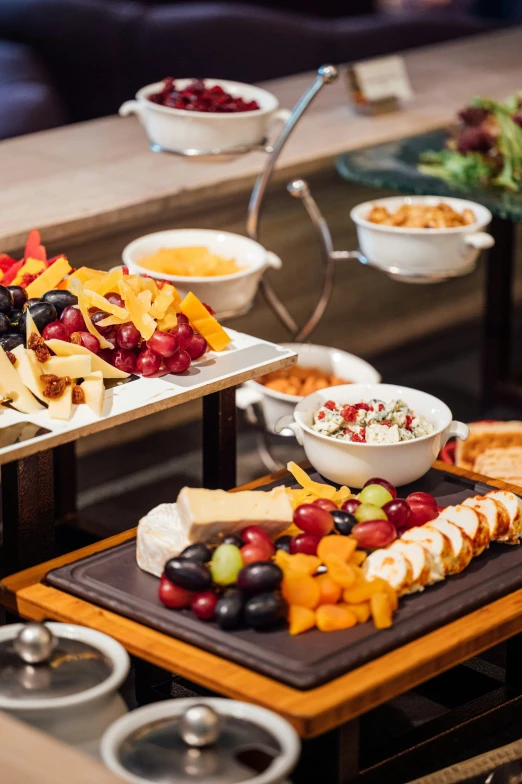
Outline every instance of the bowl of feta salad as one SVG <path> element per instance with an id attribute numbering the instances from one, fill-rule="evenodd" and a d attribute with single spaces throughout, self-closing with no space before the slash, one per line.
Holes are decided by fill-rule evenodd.
<path id="1" fill-rule="evenodd" d="M 395 486 L 402 486 L 417 480 L 426 473 L 449 438 L 456 436 L 464 440 L 469 436 L 469 428 L 464 423 L 453 420 L 451 410 L 438 398 L 418 390 L 391 384 L 349 384 L 320 390 L 302 399 L 294 409 L 294 421 L 289 425 L 304 448 L 307 458 L 322 475 L 334 482 L 361 489 L 370 477 L 383 476 Z"/>

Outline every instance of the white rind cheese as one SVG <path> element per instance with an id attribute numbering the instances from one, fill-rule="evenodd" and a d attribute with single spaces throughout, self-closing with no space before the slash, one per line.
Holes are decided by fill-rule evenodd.
<path id="1" fill-rule="evenodd" d="M 189 543 L 186 535 L 181 528 L 177 505 L 165 503 L 155 508 L 139 521 L 137 535 L 137 564 L 141 569 L 158 577 L 162 575 L 166 561 L 180 553 Z"/>

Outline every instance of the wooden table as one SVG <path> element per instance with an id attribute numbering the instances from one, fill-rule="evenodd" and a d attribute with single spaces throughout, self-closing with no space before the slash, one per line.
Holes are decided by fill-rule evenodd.
<path id="1" fill-rule="evenodd" d="M 521 692 L 520 657 L 522 622 L 522 589 L 510 594 L 322 686 L 306 691 L 300 691 L 82 600 L 45 584 L 47 571 L 134 538 L 137 532 L 133 529 L 91 546 L 7 578 L 0 584 L 0 602 L 9 612 L 35 620 L 49 619 L 82 624 L 106 633 L 118 640 L 133 655 L 168 672 L 172 671 L 204 688 L 232 698 L 253 702 L 275 711 L 292 723 L 304 741 L 302 761 L 294 782 L 310 782 L 311 769 L 320 761 L 317 774 L 330 784 L 345 782 L 359 776 L 361 781 L 383 782 L 385 775 L 391 781 L 413 777 L 428 753 L 436 755 L 455 727 L 469 733 L 477 723 L 485 721 L 484 703 L 473 705 L 450 720 L 436 721 L 435 734 L 423 728 L 388 754 L 388 760 L 380 759 L 360 774 L 358 755 L 358 720 L 363 714 L 504 640 L 510 640 L 505 686 L 487 701 L 487 718 L 496 721 L 501 711 L 516 709 Z M 483 482 L 484 477 L 437 462 L 435 468 Z M 250 489 L 264 485 L 285 475 L 284 471 L 261 479 L 240 489 Z M 500 481 L 487 479 L 489 484 L 519 492 L 520 488 L 511 487 Z"/>

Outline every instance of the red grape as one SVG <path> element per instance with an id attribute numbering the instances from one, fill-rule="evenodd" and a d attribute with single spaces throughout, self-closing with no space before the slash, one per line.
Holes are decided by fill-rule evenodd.
<path id="1" fill-rule="evenodd" d="M 185 350 L 181 350 L 171 357 L 165 358 L 165 365 L 168 371 L 175 374 L 179 374 L 185 372 L 190 367 L 191 361 L 190 355 Z"/>
<path id="2" fill-rule="evenodd" d="M 438 514 L 440 514 L 444 511 L 445 507 L 444 507 L 437 505 L 437 510 Z"/>
<path id="3" fill-rule="evenodd" d="M 70 342 L 69 333 L 63 324 L 59 321 L 50 322 L 43 330 L 42 334 L 43 340 L 57 339 L 68 342 Z"/>
<path id="4" fill-rule="evenodd" d="M 110 292 L 105 295 L 105 299 L 112 304 L 123 308 L 125 307 L 124 299 L 123 301 L 122 297 L 118 293 L 114 292 Z"/>
<path id="5" fill-rule="evenodd" d="M 189 322 L 188 317 L 186 317 L 183 313 L 179 312 L 176 315 L 178 325 L 184 323 L 184 324 L 188 324 Z"/>
<path id="6" fill-rule="evenodd" d="M 263 546 L 269 550 L 271 555 L 276 551 L 273 543 L 269 536 L 260 526 L 250 525 L 240 531 L 240 534 L 243 540 L 247 544 L 254 544 L 257 546 Z"/>
<path id="7" fill-rule="evenodd" d="M 131 374 L 136 371 L 137 360 L 135 352 L 130 349 L 125 349 L 119 348 L 114 351 L 112 359 L 112 364 L 118 369 L 124 372 Z"/>
<path id="8" fill-rule="evenodd" d="M 364 486 L 365 487 L 371 484 L 376 484 L 380 485 L 389 491 L 393 498 L 397 498 L 397 491 L 395 487 L 391 483 L 384 479 L 377 477 L 373 477 L 366 482 Z"/>
<path id="9" fill-rule="evenodd" d="M 136 371 L 143 376 L 148 376 L 154 374 L 159 370 L 161 363 L 161 357 L 156 353 L 148 348 L 147 348 L 138 355 L 136 362 Z"/>
<path id="10" fill-rule="evenodd" d="M 389 520 L 373 520 L 359 523 L 353 527 L 351 533 L 357 540 L 358 546 L 364 549 L 375 549 L 385 547 L 393 542 L 397 537 L 397 532 L 395 527 Z"/>
<path id="11" fill-rule="evenodd" d="M 194 597 L 194 593 L 185 589 L 178 587 L 163 575 L 160 580 L 158 595 L 160 600 L 166 607 L 179 609 L 182 608 L 189 607 Z"/>
<path id="12" fill-rule="evenodd" d="M 311 555 L 316 555 L 317 551 L 317 548 L 322 537 L 314 535 L 310 533 L 302 533 L 293 538 L 290 543 L 290 553 L 292 554 L 303 553 Z"/>
<path id="13" fill-rule="evenodd" d="M 124 324 L 119 328 L 116 338 L 116 341 L 120 348 L 125 349 L 132 349 L 137 347 L 141 339 L 141 336 L 139 332 L 131 322 Z"/>
<path id="14" fill-rule="evenodd" d="M 361 503 L 358 499 L 354 498 L 350 498 L 343 502 L 341 506 L 341 509 L 350 513 L 350 514 L 354 514 L 356 509 Z"/>
<path id="15" fill-rule="evenodd" d="M 265 544 L 257 543 L 248 543 L 241 547 L 240 550 L 244 564 L 252 563 L 260 561 L 267 561 L 271 559 L 272 553 Z"/>
<path id="16" fill-rule="evenodd" d="M 201 593 L 196 594 L 193 599 L 190 607 L 198 619 L 202 620 L 212 620 L 215 614 L 215 610 L 218 600 L 217 595 L 211 591 L 206 591 Z"/>
<path id="17" fill-rule="evenodd" d="M 114 350 L 110 349 L 100 349 L 99 353 L 98 351 L 98 356 L 106 362 L 110 364 L 113 364 L 113 360 Z"/>
<path id="18" fill-rule="evenodd" d="M 192 339 L 185 349 L 190 356 L 192 360 L 196 360 L 205 354 L 208 348 L 208 344 L 205 338 L 200 335 L 194 335 Z"/>
<path id="19" fill-rule="evenodd" d="M 318 506 L 311 504 L 301 504 L 294 512 L 293 521 L 296 526 L 303 531 L 309 534 L 320 537 L 325 536 L 333 530 L 333 519 L 329 512 Z"/>
<path id="20" fill-rule="evenodd" d="M 411 512 L 407 527 L 409 528 L 423 525 L 428 522 L 435 519 L 439 513 L 436 505 L 426 504 L 423 500 L 412 499 L 407 501 L 411 511 Z"/>
<path id="21" fill-rule="evenodd" d="M 98 354 L 100 350 L 100 344 L 98 339 L 90 333 L 86 331 L 82 331 L 80 332 L 72 333 L 71 338 L 75 336 L 75 343 L 79 337 L 79 339 L 82 346 L 86 348 L 94 354 Z"/>
<path id="22" fill-rule="evenodd" d="M 152 336 L 147 342 L 147 347 L 158 354 L 163 358 L 167 358 L 172 356 L 179 350 L 179 346 L 177 336 L 171 333 L 156 330 Z"/>
<path id="23" fill-rule="evenodd" d="M 98 311 L 93 313 L 91 317 L 91 321 L 98 331 L 102 336 L 106 337 L 106 339 L 111 341 L 115 341 L 117 333 L 117 329 L 114 325 L 101 327 L 98 323 L 111 315 L 103 311 Z"/>
<path id="24" fill-rule="evenodd" d="M 188 323 L 181 323 L 171 331 L 171 334 L 176 336 L 178 341 L 179 347 L 181 349 L 185 349 L 190 344 L 194 337 L 194 332 Z"/>
<path id="25" fill-rule="evenodd" d="M 389 520 L 397 528 L 406 528 L 411 512 L 409 505 L 405 500 L 396 498 L 384 505 L 382 508 Z"/>
<path id="26" fill-rule="evenodd" d="M 410 501 L 421 502 L 427 506 L 437 507 L 437 503 L 435 498 L 430 494 L 426 492 L 421 491 L 417 491 L 412 493 L 407 496 L 406 500 L 409 504 Z"/>
<path id="27" fill-rule="evenodd" d="M 86 325 L 82 314 L 78 307 L 74 306 L 69 306 L 64 309 L 60 317 L 61 322 L 69 334 L 80 331 L 86 331 Z"/>
<path id="28" fill-rule="evenodd" d="M 338 509 L 337 505 L 333 501 L 329 499 L 323 498 L 319 498 L 312 502 L 312 505 L 318 506 L 319 508 L 323 509 L 328 512 L 333 511 Z"/>

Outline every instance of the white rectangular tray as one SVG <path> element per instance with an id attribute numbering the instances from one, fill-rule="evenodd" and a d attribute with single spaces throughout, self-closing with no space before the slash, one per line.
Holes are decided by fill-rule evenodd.
<path id="1" fill-rule="evenodd" d="M 102 417 L 98 417 L 85 405 L 75 406 L 71 419 L 66 421 L 51 419 L 46 409 L 31 415 L 22 414 L 13 409 L 0 406 L 0 465 L 16 460 L 118 425 L 244 382 L 270 372 L 293 364 L 297 358 L 295 352 L 277 345 L 227 328 L 233 342 L 222 352 L 209 352 L 199 360 L 193 362 L 189 370 L 183 375 L 168 375 L 154 379 L 135 377 L 131 380 L 106 390 Z M 2 431 L 6 428 L 23 423 L 50 431 L 7 446 L 2 446 Z"/>

